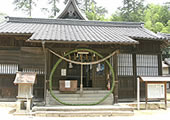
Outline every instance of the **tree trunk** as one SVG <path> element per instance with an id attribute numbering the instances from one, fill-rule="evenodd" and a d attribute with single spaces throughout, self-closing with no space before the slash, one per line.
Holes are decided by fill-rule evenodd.
<path id="1" fill-rule="evenodd" d="M 33 16 L 32 15 L 31 10 L 32 12 L 32 0 L 29 0 L 29 17 Z"/>
<path id="2" fill-rule="evenodd" d="M 55 2 L 53 4 L 54 14 L 53 14 L 55 18 L 56 14 L 56 0 L 52 1 Z"/>

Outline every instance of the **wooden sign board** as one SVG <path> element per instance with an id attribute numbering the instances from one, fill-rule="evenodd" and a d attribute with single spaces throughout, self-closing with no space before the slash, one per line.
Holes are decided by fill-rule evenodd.
<path id="1" fill-rule="evenodd" d="M 146 109 L 147 109 L 147 104 L 149 100 L 164 100 L 165 102 L 165 109 L 167 109 L 167 89 L 166 91 L 167 82 L 169 82 L 170 80 L 170 76 L 161 76 L 147 77 L 143 76 L 145 77 L 139 76 L 137 79 L 137 104 L 138 102 L 137 108 L 139 111 L 140 107 L 140 81 L 143 82 L 145 82 L 145 103 L 146 107 L 145 105 Z"/>
<path id="2" fill-rule="evenodd" d="M 150 99 L 154 98 L 152 99 L 157 98 L 165 98 L 165 93 L 164 88 L 165 90 L 165 84 L 159 83 L 161 84 L 149 84 L 148 82 L 147 87 L 148 91 L 147 89 L 148 93 L 148 98 Z"/>

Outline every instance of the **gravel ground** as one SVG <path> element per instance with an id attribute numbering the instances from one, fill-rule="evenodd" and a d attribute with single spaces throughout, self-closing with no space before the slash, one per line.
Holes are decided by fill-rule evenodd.
<path id="1" fill-rule="evenodd" d="M 147 110 L 135 111 L 135 115 L 134 116 L 126 117 L 94 117 L 78 118 L 73 118 L 75 117 L 69 118 L 68 117 L 62 118 L 61 117 L 59 118 L 41 117 L 25 116 L 14 116 L 11 114 L 9 114 L 9 111 L 13 109 L 9 108 L 0 108 L 0 114 L 1 118 L 0 119 L 3 120 L 3 119 L 6 120 L 57 120 L 55 119 L 60 120 L 113 120 L 111 119 L 118 120 L 170 120 L 169 116 L 170 112 L 170 108 L 166 110 Z"/>

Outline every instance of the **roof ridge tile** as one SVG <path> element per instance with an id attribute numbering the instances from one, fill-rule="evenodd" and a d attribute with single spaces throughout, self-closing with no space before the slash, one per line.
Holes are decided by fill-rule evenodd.
<path id="1" fill-rule="evenodd" d="M 59 24 L 74 25 L 82 25 L 87 26 L 85 25 L 89 26 L 87 25 L 94 26 L 106 26 L 110 27 L 108 26 L 112 27 L 114 26 L 117 27 L 142 27 L 142 24 L 145 24 L 141 22 L 118 22 L 114 21 L 116 22 L 109 21 L 111 22 L 99 21 L 87 21 L 83 20 L 69 19 L 55 19 L 39 18 L 32 18 L 16 17 L 8 17 L 10 16 L 6 17 L 7 21 L 7 22 L 22 23 L 30 23 L 45 24 Z"/>

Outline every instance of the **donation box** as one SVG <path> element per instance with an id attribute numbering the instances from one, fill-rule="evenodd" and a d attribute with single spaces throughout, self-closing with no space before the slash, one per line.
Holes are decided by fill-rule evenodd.
<path id="1" fill-rule="evenodd" d="M 76 92 L 77 90 L 77 80 L 60 80 L 59 83 L 59 88 L 60 92 Z"/>

